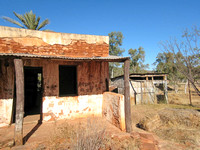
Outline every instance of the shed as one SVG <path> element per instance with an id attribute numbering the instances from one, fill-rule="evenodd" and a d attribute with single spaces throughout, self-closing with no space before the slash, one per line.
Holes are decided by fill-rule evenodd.
<path id="1" fill-rule="evenodd" d="M 0 126 L 7 125 L 15 122 L 15 143 L 18 145 L 22 144 L 23 132 L 23 117 L 32 114 L 40 114 L 39 122 L 46 121 L 93 116 L 104 116 L 112 123 L 123 130 L 126 126 L 126 132 L 131 132 L 130 103 L 128 78 L 129 72 L 129 57 L 125 57 L 109 56 L 109 36 L 88 35 L 50 32 L 15 28 L 0 26 Z M 124 72 L 125 96 L 117 94 L 109 93 L 109 67 L 108 62 L 124 62 L 125 67 Z M 115 110 L 112 109 L 113 105 L 115 105 Z"/>
<path id="2" fill-rule="evenodd" d="M 168 104 L 167 87 L 167 74 L 165 73 L 133 73 L 129 75 L 130 93 L 131 100 L 133 104 L 148 104 L 146 103 L 154 104 L 159 102 L 157 101 L 164 101 L 166 100 Z M 124 80 L 123 76 L 118 76 L 116 77 L 111 79 L 111 85 L 112 87 L 116 87 L 118 88 L 113 88 L 113 92 L 114 91 L 117 93 L 123 94 L 124 92 L 124 86 L 123 84 Z"/>

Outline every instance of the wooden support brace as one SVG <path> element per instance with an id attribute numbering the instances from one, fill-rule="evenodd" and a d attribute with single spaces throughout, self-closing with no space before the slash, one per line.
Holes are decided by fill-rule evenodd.
<path id="1" fill-rule="evenodd" d="M 129 73 L 130 61 L 128 58 L 126 61 L 125 59 L 124 66 L 124 95 L 125 111 L 125 118 L 126 132 L 130 133 L 132 130 L 131 112 L 130 98 L 130 94 L 129 79 Z"/>
<path id="2" fill-rule="evenodd" d="M 15 145 L 23 145 L 23 125 L 24 109 L 24 76 L 23 61 L 20 59 L 14 59 L 15 72 L 16 78 L 16 110 L 15 127 Z"/>

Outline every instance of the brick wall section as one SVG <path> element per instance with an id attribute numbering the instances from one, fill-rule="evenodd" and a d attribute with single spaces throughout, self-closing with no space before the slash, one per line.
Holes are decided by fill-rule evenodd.
<path id="1" fill-rule="evenodd" d="M 83 40 L 72 40 L 70 44 L 66 45 L 57 44 L 51 45 L 44 42 L 42 44 L 41 40 L 42 39 L 32 38 L 23 38 L 20 40 L 16 40 L 12 38 L 0 38 L 0 53 L 24 53 L 28 54 L 45 55 L 49 55 L 54 56 L 54 55 L 58 56 L 75 57 L 105 57 L 109 55 L 109 45 L 105 43 L 100 43 L 102 44 L 96 43 L 90 43 L 90 44 Z M 31 40 L 35 41 L 36 44 L 31 46 L 27 46 L 26 41 L 31 41 Z M 38 45 L 37 43 L 41 43 L 41 44 Z M 23 43 L 24 40 L 24 45 Z"/>

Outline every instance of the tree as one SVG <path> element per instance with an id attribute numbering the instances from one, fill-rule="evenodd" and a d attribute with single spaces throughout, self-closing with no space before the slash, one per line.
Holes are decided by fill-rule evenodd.
<path id="1" fill-rule="evenodd" d="M 21 28 L 25 28 L 35 30 L 39 30 L 49 24 L 49 20 L 47 19 L 43 21 L 43 22 L 39 24 L 40 20 L 40 17 L 37 17 L 37 19 L 35 13 L 34 15 L 31 9 L 31 11 L 22 15 L 18 14 L 14 12 L 13 12 L 16 17 L 22 22 L 22 24 L 15 20 L 8 17 L 5 17 L 4 15 L 3 19 L 5 19 L 5 20 L 17 25 L 21 27 Z"/>
<path id="2" fill-rule="evenodd" d="M 172 39 L 168 41 L 162 42 L 161 44 L 164 51 L 169 53 L 169 52 L 173 54 L 174 62 L 174 64 L 178 72 L 180 72 L 184 77 L 188 79 L 189 83 L 191 83 L 191 84 L 199 96 L 200 96 L 200 92 L 198 88 L 200 85 L 198 80 L 200 77 L 200 70 L 199 72 L 200 64 L 200 31 L 197 27 L 193 27 L 191 31 L 187 30 L 185 30 L 183 35 L 181 39 L 180 40 L 174 39 Z"/>
<path id="3" fill-rule="evenodd" d="M 140 47 L 137 49 L 131 49 L 133 48 L 129 49 L 129 51 L 128 52 L 131 57 L 130 70 L 130 72 L 138 73 L 139 72 L 145 72 L 145 69 L 148 68 L 148 64 L 145 65 L 144 63 L 145 59 L 145 52 L 143 48 L 144 47 Z"/>
<path id="4" fill-rule="evenodd" d="M 184 79 L 185 79 L 183 75 L 179 72 L 178 71 L 176 67 L 175 60 L 173 54 L 174 53 L 168 52 L 164 52 L 162 53 L 158 53 L 157 57 L 156 58 L 156 62 L 155 60 L 154 65 L 156 65 L 156 72 L 165 73 L 169 74 L 168 75 L 168 79 L 172 85 L 173 85 L 176 92 L 178 91 L 178 86 L 177 86 L 178 84 L 177 83 L 183 80 Z M 181 57 L 181 55 L 178 56 Z"/>
<path id="5" fill-rule="evenodd" d="M 112 55 L 118 56 L 122 56 L 122 53 L 125 51 L 119 47 L 122 45 L 123 39 L 124 38 L 122 33 L 120 32 L 112 32 L 108 34 L 109 36 L 109 54 Z M 118 63 L 109 63 L 109 73 L 111 77 L 112 78 L 117 75 L 119 75 L 121 71 L 119 67 L 121 65 Z"/>

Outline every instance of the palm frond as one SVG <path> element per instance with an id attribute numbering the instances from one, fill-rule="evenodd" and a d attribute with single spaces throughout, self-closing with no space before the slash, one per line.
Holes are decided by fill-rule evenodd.
<path id="1" fill-rule="evenodd" d="M 37 30 L 39 24 L 40 18 L 41 17 L 38 17 L 35 23 L 35 30 Z"/>
<path id="2" fill-rule="evenodd" d="M 14 12 L 13 12 L 16 17 L 24 24 L 25 22 L 23 15 L 18 14 Z"/>
<path id="3" fill-rule="evenodd" d="M 45 26 L 49 24 L 49 20 L 47 19 L 45 20 L 38 26 L 37 30 L 39 30 Z"/>
<path id="4" fill-rule="evenodd" d="M 18 14 L 15 12 L 13 12 L 16 17 L 23 23 L 23 25 L 21 24 L 17 21 L 8 17 L 3 17 L 3 19 L 4 19 L 23 28 L 27 27 L 26 28 L 28 29 L 37 30 L 39 30 L 48 24 L 49 24 L 49 20 L 48 19 L 44 20 L 39 26 L 40 18 L 41 17 L 37 17 L 37 19 L 36 20 L 36 16 L 37 15 L 33 14 L 32 9 L 31 11 L 26 13 L 22 15 Z"/>
<path id="5" fill-rule="evenodd" d="M 17 25 L 23 28 L 26 28 L 24 26 L 17 21 L 8 17 L 3 16 L 2 18 L 7 21 Z"/>
<path id="6" fill-rule="evenodd" d="M 33 29 L 33 27 L 30 17 L 28 13 L 25 13 L 24 16 L 27 28 L 29 29 Z"/>

